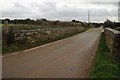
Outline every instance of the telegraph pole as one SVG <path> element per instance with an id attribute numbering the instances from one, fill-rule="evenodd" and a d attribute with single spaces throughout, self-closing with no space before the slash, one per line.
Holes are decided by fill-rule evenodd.
<path id="1" fill-rule="evenodd" d="M 118 22 L 120 22 L 120 0 L 118 3 Z"/>
<path id="2" fill-rule="evenodd" d="M 90 9 L 88 9 L 88 25 L 90 22 Z"/>

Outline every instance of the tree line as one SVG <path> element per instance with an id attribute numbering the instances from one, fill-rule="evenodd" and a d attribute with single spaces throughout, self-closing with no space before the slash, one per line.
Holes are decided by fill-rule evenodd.
<path id="1" fill-rule="evenodd" d="M 39 24 L 43 22 L 47 22 L 51 23 L 49 22 L 56 24 L 54 23 L 64 22 L 65 23 L 66 22 L 67 24 L 67 21 L 58 21 L 60 20 L 52 21 L 48 20 L 44 18 L 40 19 L 38 19 L 34 20 L 29 18 L 25 19 L 16 19 L 12 20 L 8 18 L 0 20 L 2 24 L 5 24 L 7 20 L 7 23 L 14 24 Z M 83 23 L 80 21 L 78 21 L 74 19 L 70 22 L 79 23 Z"/>
<path id="2" fill-rule="evenodd" d="M 107 19 L 104 23 L 103 26 L 105 28 L 110 27 L 108 28 L 116 29 L 120 30 L 120 23 L 118 22 L 113 22 Z"/>
<path id="3" fill-rule="evenodd" d="M 6 24 L 30 24 L 35 25 L 48 26 L 55 26 L 68 27 L 78 26 L 89 27 L 91 25 L 94 27 L 99 27 L 103 25 L 103 23 L 89 23 L 89 24 L 85 22 L 79 21 L 74 19 L 70 21 L 61 21 L 57 20 L 55 21 L 44 19 L 46 18 L 38 19 L 34 20 L 29 18 L 25 19 L 17 19 L 11 20 L 8 18 L 6 19 L 4 19 L 0 20 L 0 23 L 4 24 L 8 23 Z"/>

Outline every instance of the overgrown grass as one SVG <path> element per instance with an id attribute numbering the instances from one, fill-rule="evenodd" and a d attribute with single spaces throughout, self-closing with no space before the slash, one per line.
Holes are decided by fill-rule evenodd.
<path id="1" fill-rule="evenodd" d="M 118 63 L 114 62 L 108 55 L 109 54 L 109 50 L 106 44 L 104 33 L 102 33 L 100 39 L 100 40 L 96 54 L 95 63 L 93 67 L 93 70 L 91 72 L 91 77 L 94 78 L 118 78 L 120 73 L 118 70 L 119 70 Z"/>
<path id="2" fill-rule="evenodd" d="M 14 52 L 23 50 L 27 49 L 27 46 L 25 45 L 20 44 L 22 45 L 20 45 L 12 44 L 8 46 L 2 46 L 2 54 Z"/>

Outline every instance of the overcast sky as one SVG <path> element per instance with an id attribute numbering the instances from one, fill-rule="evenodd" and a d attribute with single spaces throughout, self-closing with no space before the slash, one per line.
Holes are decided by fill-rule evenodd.
<path id="1" fill-rule="evenodd" d="M 87 21 L 88 19 L 88 10 L 90 10 L 90 21 L 93 22 L 102 22 L 106 20 L 107 19 L 109 19 L 113 21 L 117 21 L 118 19 L 118 3 L 116 3 L 120 0 L 0 0 L 0 8 L 1 6 L 0 11 L 2 13 L 0 17 L 1 19 L 6 18 L 14 19 L 17 18 L 21 18 L 19 19 L 25 18 L 38 19 L 45 18 L 51 20 L 66 20 L 68 21 L 74 19 L 82 21 Z"/>

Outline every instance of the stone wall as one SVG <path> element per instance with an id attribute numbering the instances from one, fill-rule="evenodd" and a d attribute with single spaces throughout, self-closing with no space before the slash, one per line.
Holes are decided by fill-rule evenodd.
<path id="1" fill-rule="evenodd" d="M 43 43 L 43 44 L 47 42 L 56 40 L 60 38 L 60 40 L 63 36 L 63 38 L 66 37 L 67 37 L 74 34 L 79 33 L 85 30 L 85 28 L 83 27 L 69 27 L 67 28 L 59 28 L 45 29 L 41 29 L 27 30 L 12 30 L 11 32 L 11 29 L 4 30 L 2 31 L 3 35 L 2 33 L 3 37 L 2 35 L 3 39 L 2 37 L 3 41 L 3 45 L 6 45 L 8 41 L 10 43 L 13 42 L 13 43 L 26 44 L 38 44 L 38 45 L 42 43 Z M 12 34 L 14 38 L 12 38 L 11 39 L 11 35 L 10 36 L 10 38 L 8 39 L 9 36 L 8 35 L 10 34 Z M 10 42 L 9 40 L 11 40 L 11 42 Z"/>
<path id="2" fill-rule="evenodd" d="M 110 51 L 110 56 L 113 56 L 115 59 L 120 60 L 120 31 L 109 28 L 106 28 L 104 29 L 106 40 L 107 45 Z"/>

